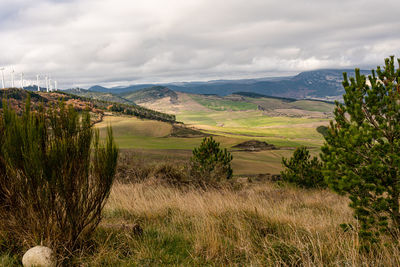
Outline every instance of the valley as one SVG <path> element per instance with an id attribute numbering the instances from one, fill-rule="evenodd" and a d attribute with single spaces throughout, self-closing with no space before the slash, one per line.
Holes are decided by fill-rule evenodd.
<path id="1" fill-rule="evenodd" d="M 33 105 L 37 106 L 42 102 L 47 106 L 55 105 L 62 98 L 67 105 L 72 104 L 76 110 L 85 110 L 90 109 L 95 127 L 100 130 L 101 136 L 105 134 L 108 125 L 112 125 L 115 139 L 120 148 L 127 153 L 133 153 L 140 154 L 142 158 L 151 160 L 156 159 L 156 163 L 169 161 L 187 162 L 192 154 L 192 150 L 200 144 L 204 136 L 211 135 L 234 155 L 232 165 L 235 176 L 265 174 L 278 174 L 282 169 L 281 158 L 290 156 L 295 148 L 302 145 L 308 147 L 313 155 L 317 155 L 323 140 L 322 134 L 317 131 L 317 127 L 327 125 L 332 116 L 333 104 L 328 102 L 309 100 L 299 100 L 287 98 L 270 97 L 253 93 L 240 92 L 226 96 L 192 94 L 174 91 L 166 87 L 158 86 L 133 92 L 120 94 L 89 92 L 85 90 L 70 90 L 66 92 L 48 93 L 26 91 L 18 89 L 11 89 L 6 92 L 10 102 L 21 112 L 28 94 L 31 98 Z M 248 140 L 256 140 L 277 146 L 277 150 L 242 151 L 233 147 Z"/>

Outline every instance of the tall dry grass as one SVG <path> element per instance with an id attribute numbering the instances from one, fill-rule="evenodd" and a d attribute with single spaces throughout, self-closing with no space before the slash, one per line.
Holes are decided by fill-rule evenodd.
<path id="1" fill-rule="evenodd" d="M 105 231 L 98 235 L 98 251 L 87 260 L 95 264 L 137 264 L 162 265 L 167 264 L 180 265 L 256 266 L 400 266 L 399 248 L 394 245 L 383 246 L 377 253 L 361 253 L 358 248 L 357 229 L 344 232 L 338 225 L 345 222 L 356 225 L 346 199 L 326 190 L 305 190 L 289 187 L 281 187 L 271 183 L 249 184 L 237 192 L 227 189 L 203 191 L 192 189 L 182 190 L 147 181 L 134 184 L 115 184 L 105 210 L 105 223 L 117 225 L 123 223 L 139 223 L 144 231 L 143 236 L 137 237 L 128 233 L 112 232 Z"/>

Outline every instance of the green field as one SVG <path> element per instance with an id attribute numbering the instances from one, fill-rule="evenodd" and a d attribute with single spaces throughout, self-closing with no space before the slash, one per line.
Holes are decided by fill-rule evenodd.
<path id="1" fill-rule="evenodd" d="M 192 94 L 191 98 L 200 104 L 212 110 L 221 111 L 225 111 L 230 110 L 228 111 L 249 110 L 255 110 L 257 109 L 257 105 L 252 103 L 240 101 L 235 101 L 227 99 L 226 99 L 216 96 L 193 95 Z"/>
<path id="2" fill-rule="evenodd" d="M 319 147 L 322 143 L 322 137 L 316 130 L 316 125 L 326 123 L 327 120 L 283 117 L 263 117 L 260 111 L 232 112 L 216 112 L 190 113 L 179 115 L 178 119 L 202 129 L 207 133 L 213 134 L 222 147 L 232 151 L 234 159 L 232 165 L 236 175 L 266 173 L 278 173 L 281 169 L 281 158 L 290 156 L 294 148 L 301 145 L 305 145 L 312 148 L 312 153 L 318 153 Z M 108 124 L 112 126 L 115 139 L 121 149 L 140 153 L 143 158 L 163 160 L 186 160 L 190 158 L 192 149 L 200 144 L 202 138 L 182 138 L 169 136 L 172 130 L 171 124 L 164 122 L 140 119 L 128 116 L 105 116 L 104 121 L 95 125 L 104 137 Z M 276 145 L 280 150 L 253 152 L 235 151 L 232 146 L 251 139 L 255 139 Z M 224 121 L 227 127 L 218 124 Z"/>
<path id="3" fill-rule="evenodd" d="M 328 112 L 332 112 L 333 110 L 333 105 L 329 103 L 317 101 L 305 100 L 301 100 L 293 102 L 293 107 L 310 111 Z"/>
<path id="4" fill-rule="evenodd" d="M 250 103 L 256 104 L 261 107 L 268 110 L 279 109 L 299 109 L 307 111 L 322 112 L 328 113 L 333 111 L 334 104 L 321 101 L 309 100 L 287 100 L 276 98 L 270 98 L 266 97 L 258 98 L 245 97 L 244 100 Z"/>
<path id="5" fill-rule="evenodd" d="M 323 137 L 315 130 L 318 126 L 328 124 L 329 119 L 317 118 L 305 118 L 283 117 L 270 117 L 263 115 L 262 111 L 216 112 L 184 112 L 177 115 L 177 119 L 187 124 L 192 125 L 209 133 L 230 137 L 238 137 L 248 139 L 254 138 L 259 139 L 281 146 L 297 146 L 301 145 L 314 146 L 320 146 L 323 141 Z"/>

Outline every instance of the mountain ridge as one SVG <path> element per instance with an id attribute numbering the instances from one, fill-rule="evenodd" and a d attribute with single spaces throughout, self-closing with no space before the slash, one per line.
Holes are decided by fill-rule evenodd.
<path id="1" fill-rule="evenodd" d="M 116 94 L 123 94 L 157 86 L 165 86 L 174 91 L 197 94 L 216 94 L 221 96 L 225 96 L 239 91 L 244 92 L 258 93 L 263 95 L 281 97 L 300 99 L 308 98 L 312 98 L 324 100 L 340 100 L 344 92 L 342 85 L 343 76 L 343 72 L 347 72 L 349 76 L 354 76 L 354 70 L 346 69 L 320 69 L 316 70 L 302 72 L 294 76 L 273 77 L 249 79 L 229 80 L 217 80 L 202 82 L 189 82 L 153 84 L 143 84 L 131 85 L 124 87 L 116 87 L 108 88 L 96 85 L 89 88 L 88 91 L 104 92 Z M 361 70 L 361 74 L 369 74 L 369 70 Z"/>

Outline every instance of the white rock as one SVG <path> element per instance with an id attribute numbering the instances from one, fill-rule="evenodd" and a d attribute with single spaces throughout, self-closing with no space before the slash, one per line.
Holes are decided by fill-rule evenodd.
<path id="1" fill-rule="evenodd" d="M 56 262 L 55 257 L 53 252 L 50 248 L 43 246 L 36 246 L 34 247 L 29 249 L 24 255 L 22 259 L 22 263 L 24 267 L 52 267 L 56 266 Z"/>

